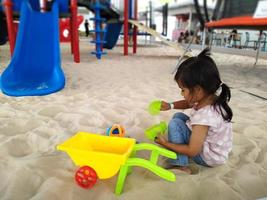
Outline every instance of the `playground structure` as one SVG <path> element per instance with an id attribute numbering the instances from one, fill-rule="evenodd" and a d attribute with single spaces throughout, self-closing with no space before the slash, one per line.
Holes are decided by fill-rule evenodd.
<path id="1" fill-rule="evenodd" d="M 184 48 L 175 42 L 170 41 L 166 39 L 159 33 L 153 29 L 147 27 L 141 24 L 137 21 L 133 20 L 128 20 L 129 22 L 130 23 L 137 27 L 138 27 L 138 29 L 148 33 L 155 37 L 159 39 L 164 43 L 169 46 L 177 50 L 178 51 L 184 50 L 182 49 Z"/>
<path id="2" fill-rule="evenodd" d="M 95 22 L 95 31 L 94 29 L 95 35 L 95 40 L 94 40 L 90 42 L 95 43 L 96 47 L 95 51 L 91 53 L 94 54 L 95 54 L 98 59 L 101 59 L 101 56 L 104 54 L 106 54 L 106 52 L 103 52 L 103 45 L 107 42 L 103 40 L 102 39 L 106 32 L 106 31 L 101 28 L 103 21 L 104 23 L 106 19 L 105 18 L 101 18 L 101 9 L 103 9 L 103 5 L 100 4 L 99 0 L 96 0 L 94 7 L 93 5 L 95 16 L 95 17 L 90 19 Z"/>
<path id="3" fill-rule="evenodd" d="M 59 6 L 59 15 L 60 17 L 60 13 L 70 13 L 70 26 L 71 48 L 71 53 L 72 53 L 74 57 L 74 61 L 78 63 L 80 62 L 79 46 L 79 42 L 77 26 L 78 25 L 77 20 L 77 0 L 70 0 L 70 4 L 69 5 L 68 1 L 62 0 L 55 0 L 55 2 L 57 2 Z M 0 11 L 3 10 L 5 13 L 8 32 L 8 37 L 10 45 L 10 51 L 12 57 L 14 51 L 16 39 L 16 35 L 15 26 L 13 15 L 14 12 L 18 13 L 23 14 L 21 11 L 22 4 L 25 0 L 2 0 L 2 5 L 3 9 L 0 5 Z M 46 0 L 43 0 L 44 4 L 40 5 L 38 0 L 28 0 L 27 2 L 30 4 L 33 10 L 41 12 L 45 12 L 46 8 Z M 42 21 L 40 21 L 37 25 L 36 29 L 38 29 L 38 25 L 40 26 L 42 25 Z"/>
<path id="4" fill-rule="evenodd" d="M 178 50 L 182 49 L 181 47 L 177 47 L 177 44 L 174 43 L 167 40 L 154 30 L 143 25 L 138 22 L 138 0 L 123 0 L 119 1 L 105 0 L 99 0 L 95 1 L 91 0 L 71 0 L 70 7 L 70 35 L 67 37 L 71 39 L 71 50 L 74 55 L 74 62 L 80 62 L 78 33 L 75 27 L 78 27 L 79 21 L 78 23 L 79 18 L 77 18 L 77 7 L 85 7 L 89 10 L 93 12 L 98 16 L 92 19 L 95 21 L 95 40 L 92 42 L 96 44 L 96 57 L 101 52 L 103 48 L 112 49 L 116 44 L 122 27 L 123 25 L 124 45 L 124 55 L 128 55 L 128 44 L 129 36 L 128 24 L 130 23 L 134 25 L 132 34 L 133 36 L 133 53 L 135 54 L 137 50 L 137 42 L 138 28 L 158 38 L 168 45 Z M 11 55 L 14 49 L 15 38 L 14 29 L 14 25 L 12 16 L 13 10 L 9 8 L 13 4 L 12 0 L 2 0 L 7 18 L 8 24 L 10 47 Z M 16 2 L 20 2 L 23 0 L 15 0 L 15 6 L 18 10 L 19 6 Z M 104 22 L 108 23 L 107 24 L 104 30 L 101 26 Z M 38 0 L 29 0 L 34 2 Z M 167 28 L 166 22 L 165 24 L 165 29 Z M 58 0 L 59 2 L 63 2 L 62 0 Z M 45 11 L 45 3 L 43 8 Z M 68 19 L 64 20 L 61 21 L 68 21 Z M 162 32 L 163 35 L 166 30 Z M 61 33 L 61 38 L 62 40 L 62 31 Z M 64 14 L 66 14 L 66 10 Z"/>
<path id="5" fill-rule="evenodd" d="M 145 143 L 135 144 L 136 142 L 134 138 L 113 137 L 90 133 L 80 132 L 65 141 L 61 144 L 57 145 L 57 149 L 66 152 L 70 157 L 74 163 L 76 165 L 80 166 L 75 175 L 76 182 L 83 188 L 91 188 L 96 183 L 97 179 L 107 179 L 119 173 L 115 190 L 115 194 L 120 195 L 122 192 L 126 176 L 132 171 L 132 167 L 136 166 L 145 168 L 151 171 L 158 176 L 170 182 L 175 182 L 176 178 L 174 173 L 157 165 L 158 159 L 160 155 L 173 159 L 177 157 L 176 153 L 154 145 Z M 146 160 L 141 158 L 136 158 L 136 152 L 142 150 L 151 150 L 150 160 Z"/>
<path id="6" fill-rule="evenodd" d="M 62 16 L 67 15 L 67 17 L 70 16 L 70 31 L 71 47 L 71 51 L 74 56 L 74 61 L 78 63 L 80 62 L 79 44 L 79 38 L 77 29 L 79 24 L 77 16 L 77 6 L 84 7 L 93 12 L 97 15 L 94 19 L 96 29 L 95 30 L 96 39 L 92 42 L 96 44 L 96 57 L 100 57 L 99 56 L 103 48 L 112 49 L 116 45 L 122 25 L 124 24 L 124 55 L 128 55 L 128 18 L 132 19 L 137 20 L 137 5 L 138 7 L 137 0 L 123 0 L 119 1 L 105 0 L 70 0 L 70 5 L 67 5 L 69 1 L 57 0 L 61 6 L 64 4 L 65 8 L 69 8 L 70 12 L 66 9 L 62 11 Z M 16 38 L 16 32 L 14 29 L 15 26 L 13 18 L 13 12 L 20 13 L 20 7 L 22 0 L 2 0 L 2 4 L 6 15 L 6 19 L 8 26 L 8 33 L 10 44 L 10 51 L 12 56 L 14 50 Z M 137 27 L 134 27 L 133 34 L 133 53 L 136 53 L 137 45 Z M 44 12 L 45 12 L 47 0 L 43 0 L 43 6 L 39 8 Z M 104 21 L 108 21 L 105 30 L 101 30 L 101 26 Z M 36 4 L 38 4 L 38 0 L 29 0 L 30 3 L 34 3 L 35 7 L 40 6 Z M 0 10 L 1 12 L 1 5 Z"/>
<path id="7" fill-rule="evenodd" d="M 95 17 L 91 19 L 95 22 L 95 39 L 91 42 L 96 44 L 96 51 L 92 53 L 95 54 L 98 59 L 100 59 L 103 53 L 103 49 L 112 49 L 116 44 L 118 40 L 122 27 L 123 27 L 124 42 L 124 55 L 126 56 L 128 55 L 129 29 L 128 25 L 129 23 L 129 19 L 133 20 L 137 20 L 138 12 L 138 0 L 123 0 L 119 1 L 109 0 L 99 0 L 95 1 L 89 0 L 88 1 L 84 0 L 78 0 L 78 6 L 82 6 L 95 13 Z M 135 54 L 137 51 L 137 26 L 133 26 L 133 53 Z M 105 28 L 101 28 L 104 23 L 106 24 Z"/>
<path id="8" fill-rule="evenodd" d="M 70 26 L 71 28 L 70 20 L 69 18 L 61 18 L 60 21 L 60 42 L 71 42 L 71 33 Z M 83 22 L 84 18 L 83 16 L 77 16 L 77 26 L 79 27 L 82 22 Z"/>
<path id="9" fill-rule="evenodd" d="M 123 0 L 119 1 L 105 0 L 72 0 L 68 1 L 64 0 L 54 0 L 52 6 L 51 10 L 46 7 L 46 0 L 43 0 L 44 4 L 39 3 L 38 0 L 2 0 L 0 10 L 4 11 L 6 20 L 8 37 L 10 46 L 11 60 L 10 64 L 4 71 L 0 79 L 2 92 L 7 95 L 14 96 L 27 96 L 44 95 L 59 91 L 64 88 L 65 82 L 64 74 L 61 68 L 61 63 L 59 43 L 59 18 L 62 16 L 69 16 L 70 33 L 69 38 L 65 39 L 71 41 L 71 51 L 73 54 L 75 62 L 80 62 L 78 27 L 77 7 L 82 6 L 94 12 L 96 16 L 92 19 L 95 21 L 95 40 L 92 42 L 96 44 L 96 49 L 94 53 L 98 59 L 100 59 L 104 48 L 111 49 L 116 45 L 123 25 L 124 43 L 124 56 L 128 55 L 128 47 L 129 23 L 133 24 L 133 53 L 137 53 L 137 28 L 151 34 L 177 50 L 181 50 L 182 48 L 164 38 L 154 30 L 144 26 L 137 22 L 138 5 L 136 0 Z M 19 17 L 18 32 L 13 17 L 13 12 L 19 13 Z M 108 22 L 104 30 L 102 27 L 102 22 Z M 0 22 L 3 23 L 3 15 Z"/>
<path id="10" fill-rule="evenodd" d="M 3 93 L 12 96 L 23 96 L 44 95 L 59 91 L 65 86 L 65 79 L 64 74 L 61 68 L 61 63 L 59 41 L 59 15 L 60 11 L 68 11 L 68 6 L 63 3 L 67 1 L 55 1 L 50 12 L 41 13 L 40 10 L 39 4 L 34 1 L 25 0 L 23 1 L 14 1 L 14 5 L 7 3 L 11 1 L 8 1 L 4 3 L 7 15 L 8 28 L 14 31 L 8 31 L 12 57 L 11 62 L 1 75 L 1 88 Z M 16 10 L 20 12 L 20 22 L 15 45 L 14 27 L 12 23 L 12 10 Z"/>
<path id="11" fill-rule="evenodd" d="M 35 0 L 2 0 L 0 10 L 4 11 L 6 19 L 8 36 L 10 47 L 10 52 L 12 57 L 10 63 L 1 76 L 1 89 L 4 94 L 12 96 L 23 96 L 46 95 L 61 90 L 65 84 L 65 78 L 61 68 L 61 63 L 59 43 L 59 19 L 62 14 L 70 13 L 70 28 L 71 52 L 73 53 L 75 62 L 80 62 L 79 46 L 79 42 L 77 26 L 77 0 L 54 0 L 51 10 L 47 10 L 46 3 L 42 4 Z M 117 41 L 121 27 L 121 22 L 118 22 L 117 31 L 114 31 L 114 24 L 106 26 L 108 31 L 105 35 L 107 38 L 107 48 L 113 48 Z M 98 58 L 101 54 L 103 42 L 97 37 L 104 32 L 98 29 L 96 32 L 97 38 L 95 42 L 97 49 L 96 54 Z M 101 14 L 108 14 L 103 17 L 109 19 L 115 19 L 110 13 L 115 13 L 109 5 Z M 20 20 L 17 35 L 15 29 L 16 28 L 13 17 L 13 12 L 19 13 Z M 93 1 L 86 1 L 90 9 L 97 8 Z M 126 8 L 128 11 L 128 0 L 124 0 Z M 100 16 L 97 16 L 94 21 L 99 22 Z M 128 54 L 128 45 L 126 50 L 125 55 Z M 116 14 L 117 20 L 120 15 Z M 101 1 L 102 4 L 108 1 Z M 128 26 L 123 29 L 127 30 Z M 128 20 L 128 13 L 126 10 L 127 16 Z M 0 18 L 3 22 L 3 17 Z M 129 44 L 127 40 L 126 45 Z M 136 50 L 136 44 L 134 49 Z"/>

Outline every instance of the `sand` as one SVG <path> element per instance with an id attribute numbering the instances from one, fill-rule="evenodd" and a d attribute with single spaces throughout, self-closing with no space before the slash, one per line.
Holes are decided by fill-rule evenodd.
<path id="1" fill-rule="evenodd" d="M 169 121 L 175 111 L 163 112 L 157 116 L 151 116 L 147 111 L 147 105 L 153 100 L 158 99 L 173 101 L 181 98 L 179 90 L 170 73 L 175 65 L 177 60 L 176 51 L 168 47 L 156 45 L 138 48 L 138 55 L 124 57 L 122 45 L 117 47 L 106 55 L 102 60 L 98 60 L 89 53 L 94 48 L 84 38 L 81 42 L 81 63 L 75 65 L 70 54 L 69 44 L 62 44 L 62 64 L 66 77 L 66 87 L 58 93 L 39 97 L 10 97 L 0 93 L 0 200 L 41 200 L 45 199 L 54 200 L 102 200 L 125 199 L 129 200 L 144 199 L 150 200 L 171 199 L 255 199 L 267 197 L 267 101 L 245 92 L 249 92 L 267 98 L 267 61 L 260 59 L 258 65 L 253 69 L 254 59 L 250 57 L 221 54 L 212 54 L 220 69 L 223 81 L 232 87 L 232 98 L 230 104 L 234 112 L 233 123 L 234 139 L 233 150 L 226 164 L 215 168 L 208 168 L 191 164 L 196 170 L 195 175 L 188 175 L 184 173 L 176 173 L 176 183 L 171 183 L 159 178 L 152 173 L 142 168 L 134 168 L 133 173 L 127 177 L 123 192 L 119 197 L 115 196 L 114 192 L 117 176 L 104 180 L 99 180 L 91 190 L 86 190 L 79 187 L 73 180 L 76 167 L 66 153 L 56 150 L 55 146 L 80 131 L 103 134 L 108 127 L 115 123 L 119 123 L 125 127 L 127 136 L 134 138 L 140 142 L 150 142 L 144 136 L 144 130 L 162 120 Z M 2 72 L 9 62 L 9 51 L 8 46 L 0 46 L 0 72 Z M 141 153 L 140 157 L 147 157 L 147 153 Z"/>

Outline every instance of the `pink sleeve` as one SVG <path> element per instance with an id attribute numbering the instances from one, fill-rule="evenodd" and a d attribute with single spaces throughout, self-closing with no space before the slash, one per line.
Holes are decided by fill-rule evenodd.
<path id="1" fill-rule="evenodd" d="M 210 109 L 204 109 L 196 112 L 195 112 L 193 116 L 192 115 L 190 119 L 191 121 L 191 125 L 203 125 L 211 127 L 217 127 L 218 125 L 218 116 L 215 112 L 217 112 Z"/>

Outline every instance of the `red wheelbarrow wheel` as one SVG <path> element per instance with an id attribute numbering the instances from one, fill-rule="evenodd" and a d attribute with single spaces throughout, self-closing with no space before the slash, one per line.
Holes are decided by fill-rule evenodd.
<path id="1" fill-rule="evenodd" d="M 93 187 L 97 181 L 97 174 L 94 169 L 88 166 L 82 166 L 77 170 L 75 175 L 75 179 L 78 185 L 82 187 L 82 188 L 89 189 Z"/>

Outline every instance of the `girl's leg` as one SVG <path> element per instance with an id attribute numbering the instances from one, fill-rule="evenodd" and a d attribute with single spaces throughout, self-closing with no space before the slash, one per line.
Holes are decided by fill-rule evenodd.
<path id="1" fill-rule="evenodd" d="M 182 113 L 176 113 L 172 119 L 169 123 L 168 130 L 168 141 L 175 144 L 188 144 L 190 139 L 191 133 L 190 129 L 187 127 L 186 122 L 189 118 L 189 117 Z M 172 165 L 181 166 L 187 166 L 188 164 L 188 156 L 180 154 L 177 154 L 177 159 L 173 159 L 169 161 Z"/>
<path id="2" fill-rule="evenodd" d="M 205 162 L 200 155 L 196 155 L 198 156 L 192 157 L 192 159 L 193 161 L 198 164 L 204 166 L 209 167 Z"/>
<path id="3" fill-rule="evenodd" d="M 173 119 L 176 118 L 180 119 L 185 122 L 190 119 L 189 118 L 186 114 L 185 114 L 181 112 L 177 112 L 179 113 L 175 113 L 173 117 Z"/>

